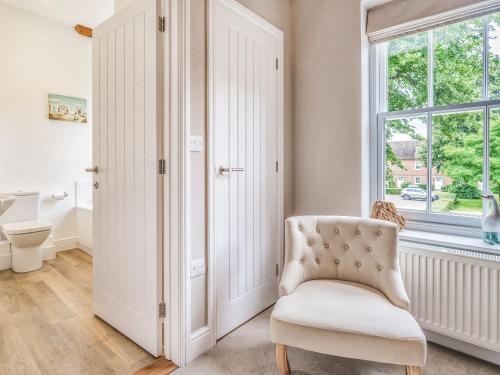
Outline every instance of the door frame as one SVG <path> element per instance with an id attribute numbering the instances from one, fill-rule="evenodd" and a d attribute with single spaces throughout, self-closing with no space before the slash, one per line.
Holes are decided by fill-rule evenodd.
<path id="1" fill-rule="evenodd" d="M 215 239 L 213 234 L 214 226 L 214 182 L 216 166 L 214 162 L 214 117 L 215 113 L 214 102 L 215 41 L 214 36 L 215 14 L 215 4 L 219 3 L 260 27 L 278 39 L 278 48 L 277 55 L 278 61 L 277 84 L 277 157 L 278 166 L 277 187 L 277 221 L 276 225 L 278 232 L 278 249 L 276 262 L 279 266 L 278 278 L 283 270 L 284 252 L 284 147 L 284 32 L 266 20 L 234 0 L 208 0 L 208 28 L 207 32 L 208 38 L 208 56 L 207 113 L 207 200 L 208 204 L 207 223 L 207 291 L 208 313 L 208 328 L 211 332 L 212 346 L 216 345 L 216 292 L 216 258 Z"/>
<path id="2" fill-rule="evenodd" d="M 166 306 L 166 316 L 163 328 L 165 356 L 180 367 L 187 365 L 190 314 L 189 295 L 189 216 L 189 161 L 187 143 L 190 127 L 190 0 L 164 0 L 164 14 L 166 18 L 164 56 L 164 125 L 165 129 L 163 139 L 166 159 L 166 180 L 164 186 L 164 246 L 165 250 L 164 265 L 164 282 L 163 286 Z"/>
<path id="3" fill-rule="evenodd" d="M 164 236 L 165 240 L 164 275 L 164 286 L 167 316 L 164 326 L 164 346 L 165 356 L 181 367 L 216 344 L 216 298 L 215 249 L 211 232 L 213 228 L 213 200 L 211 199 L 213 190 L 213 139 L 213 70 L 214 66 L 213 53 L 214 43 L 213 39 L 214 7 L 215 1 L 220 1 L 253 22 L 264 28 L 279 39 L 278 54 L 279 66 L 277 80 L 278 84 L 277 93 L 278 97 L 277 150 L 279 167 L 277 176 L 278 202 L 277 212 L 278 246 L 277 262 L 279 266 L 279 276 L 282 272 L 284 257 L 284 128 L 283 110 L 284 106 L 284 74 L 283 70 L 284 52 L 283 32 L 234 0 L 206 0 L 207 10 L 207 118 L 206 166 L 207 178 L 207 253 L 206 257 L 207 279 L 207 326 L 195 332 L 191 333 L 190 248 L 190 232 L 189 228 L 190 216 L 189 203 L 190 181 L 190 158 L 187 143 L 190 132 L 190 114 L 191 110 L 190 93 L 191 82 L 190 71 L 190 49 L 191 43 L 190 32 L 191 0 L 165 0 L 164 13 L 166 17 L 164 90 L 164 149 L 167 156 L 167 178 L 164 185 Z"/>

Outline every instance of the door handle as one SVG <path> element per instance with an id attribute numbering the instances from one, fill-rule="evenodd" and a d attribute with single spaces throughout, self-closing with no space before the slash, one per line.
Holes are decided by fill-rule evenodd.
<path id="1" fill-rule="evenodd" d="M 97 166 L 93 166 L 95 167 L 87 168 L 85 170 L 86 172 L 93 173 L 97 174 L 98 172 L 98 168 Z"/>
<path id="2" fill-rule="evenodd" d="M 220 166 L 218 171 L 220 175 L 229 175 L 233 172 L 244 172 L 244 168 L 238 167 L 234 168 L 230 168 L 222 166 Z"/>

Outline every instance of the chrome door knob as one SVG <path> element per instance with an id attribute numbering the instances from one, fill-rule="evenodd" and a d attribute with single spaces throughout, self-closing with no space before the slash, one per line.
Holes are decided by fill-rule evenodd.
<path id="1" fill-rule="evenodd" d="M 220 166 L 218 170 L 218 173 L 221 175 L 229 175 L 234 172 L 244 172 L 244 168 L 239 167 L 231 168 Z"/>

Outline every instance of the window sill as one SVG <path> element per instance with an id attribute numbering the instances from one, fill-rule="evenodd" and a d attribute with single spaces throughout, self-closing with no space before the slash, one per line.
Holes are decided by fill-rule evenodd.
<path id="1" fill-rule="evenodd" d="M 399 238 L 404 241 L 427 244 L 432 245 L 472 251 L 497 255 L 500 254 L 500 245 L 489 245 L 483 242 L 480 238 L 460 236 L 453 234 L 444 234 L 408 229 L 404 229 L 399 234 Z"/>

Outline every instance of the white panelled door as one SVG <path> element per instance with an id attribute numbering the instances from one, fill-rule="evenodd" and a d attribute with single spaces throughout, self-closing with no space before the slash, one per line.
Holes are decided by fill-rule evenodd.
<path id="1" fill-rule="evenodd" d="M 161 97 L 158 85 L 157 68 L 160 53 L 157 47 L 160 36 L 157 28 L 159 11 L 157 0 L 138 0 L 96 28 L 93 33 L 93 160 L 99 171 L 94 175 L 94 278 L 93 287 L 94 313 L 155 356 L 161 353 L 161 329 L 158 305 L 161 299 L 161 212 L 162 208 L 161 189 L 161 178 L 158 174 L 158 159 L 162 152 L 160 148 L 161 126 L 158 111 Z"/>
<path id="2" fill-rule="evenodd" d="M 279 105 L 277 60 L 282 47 L 282 33 L 260 18 L 227 0 L 216 0 L 214 4 L 213 41 L 213 174 L 213 213 L 214 243 L 216 258 L 216 287 L 217 339 L 223 336 L 274 303 L 277 297 L 277 272 L 279 239 L 278 220 L 278 175 L 277 170 Z"/>

